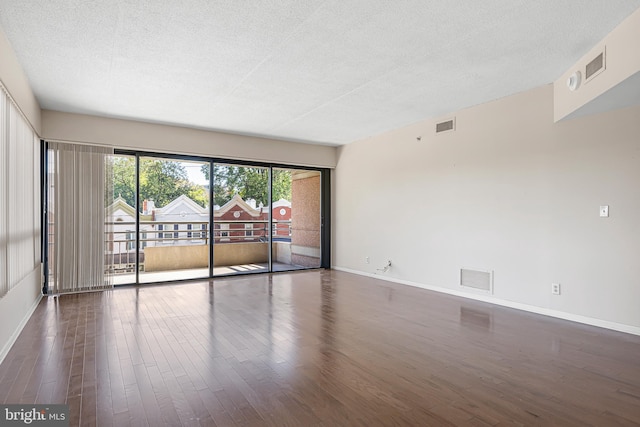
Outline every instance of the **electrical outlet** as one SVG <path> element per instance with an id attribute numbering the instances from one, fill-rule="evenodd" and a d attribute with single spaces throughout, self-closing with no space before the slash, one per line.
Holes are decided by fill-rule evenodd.
<path id="1" fill-rule="evenodd" d="M 368 257 L 365 257 L 365 262 L 366 264 L 370 264 L 370 257 L 366 256 Z"/>
<path id="2" fill-rule="evenodd" d="M 561 293 L 561 287 L 559 283 L 552 283 L 551 286 L 551 293 L 555 295 L 560 295 Z"/>

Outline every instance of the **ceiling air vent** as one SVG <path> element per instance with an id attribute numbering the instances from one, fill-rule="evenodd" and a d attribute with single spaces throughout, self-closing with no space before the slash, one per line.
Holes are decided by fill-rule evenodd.
<path id="1" fill-rule="evenodd" d="M 493 293 L 493 271 L 487 271 L 464 268 L 460 269 L 460 285 L 463 287 L 484 291 L 489 293 Z"/>
<path id="2" fill-rule="evenodd" d="M 438 133 L 455 130 L 455 119 L 449 119 L 451 120 L 444 121 L 436 124 L 436 133 Z"/>
<path id="3" fill-rule="evenodd" d="M 589 81 L 589 80 L 597 75 L 605 69 L 605 52 L 604 50 L 599 54 L 592 60 L 586 65 L 585 74 L 585 82 Z"/>

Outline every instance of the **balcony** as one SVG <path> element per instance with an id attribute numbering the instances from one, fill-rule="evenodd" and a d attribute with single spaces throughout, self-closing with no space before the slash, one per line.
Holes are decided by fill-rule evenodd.
<path id="1" fill-rule="evenodd" d="M 145 277 L 145 282 L 156 282 L 209 276 L 209 246 L 211 239 L 208 227 L 210 223 L 201 221 L 174 222 L 140 221 L 140 244 L 139 273 Z M 261 271 L 268 271 L 269 253 L 268 249 L 269 229 L 268 221 L 239 221 L 215 222 L 213 230 L 214 254 L 214 275 L 238 274 Z M 134 283 L 136 270 L 136 241 L 135 222 L 116 221 L 105 224 L 112 230 L 105 233 L 105 273 L 113 275 L 115 284 Z M 292 234 L 296 232 L 291 226 L 291 221 L 273 221 L 271 230 L 272 242 L 272 266 L 274 271 L 283 271 L 319 267 L 319 259 L 317 265 L 297 265 L 292 262 Z M 53 260 L 53 234 L 49 232 L 49 257 Z M 49 230 L 53 229 L 53 224 L 49 224 Z"/>
<path id="2" fill-rule="evenodd" d="M 208 248 L 210 237 L 207 222 L 149 222 L 140 222 L 140 271 L 150 272 L 194 268 L 208 268 Z M 214 223 L 213 236 L 214 246 L 214 266 L 226 266 L 239 264 L 268 262 L 267 246 L 269 237 L 267 221 L 230 221 Z M 133 271 L 135 267 L 135 249 L 136 243 L 135 222 L 114 222 L 109 224 L 113 230 L 106 237 L 106 264 L 108 271 L 114 274 Z M 287 250 L 290 246 L 291 238 L 290 221 L 273 222 L 272 232 L 274 248 L 278 255 L 274 254 L 274 260 L 288 262 Z"/>

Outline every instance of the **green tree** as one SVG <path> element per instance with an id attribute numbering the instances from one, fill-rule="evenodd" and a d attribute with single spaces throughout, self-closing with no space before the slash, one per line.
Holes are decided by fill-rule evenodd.
<path id="1" fill-rule="evenodd" d="M 204 207 L 208 204 L 208 193 L 202 186 L 190 182 L 185 168 L 180 162 L 157 159 L 140 159 L 140 200 L 153 200 L 158 207 L 165 206 L 180 195 L 186 195 L 199 204 Z M 121 196 L 130 206 L 135 206 L 135 158 L 127 156 L 114 156 L 113 163 L 114 197 Z"/>
<path id="2" fill-rule="evenodd" d="M 279 169 L 273 169 L 273 200 L 276 201 L 280 199 L 284 199 L 291 202 L 291 185 L 292 181 L 291 176 L 291 171 L 287 170 Z"/>
<path id="3" fill-rule="evenodd" d="M 135 157 L 112 156 L 113 180 L 113 187 L 114 199 L 120 196 L 131 206 L 135 206 Z"/>
<path id="4" fill-rule="evenodd" d="M 268 169 L 264 168 L 249 167 L 214 164 L 214 174 L 212 182 L 214 195 L 214 204 L 221 206 L 228 202 L 236 193 L 245 200 L 252 199 L 256 200 L 256 204 L 268 205 L 268 188 L 269 178 Z M 273 200 L 277 200 L 281 199 L 291 200 L 291 175 L 290 171 L 282 169 L 273 169 Z M 202 165 L 202 171 L 206 178 L 210 180 L 210 177 L 208 165 Z"/>
<path id="5" fill-rule="evenodd" d="M 209 198 L 209 194 L 206 188 L 202 186 L 196 184 L 192 184 L 188 191 L 186 195 L 201 206 L 205 208 L 208 204 Z"/>

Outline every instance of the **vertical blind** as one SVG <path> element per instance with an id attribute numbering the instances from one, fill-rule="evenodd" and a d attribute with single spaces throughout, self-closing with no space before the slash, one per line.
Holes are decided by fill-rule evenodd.
<path id="1" fill-rule="evenodd" d="M 6 92 L 4 87 L 0 83 L 0 299 L 38 267 L 41 261 L 40 246 L 40 182 L 39 178 L 40 160 L 39 139 Z"/>
<path id="2" fill-rule="evenodd" d="M 61 293 L 103 289 L 112 287 L 112 277 L 105 269 L 106 237 L 111 231 L 106 221 L 105 208 L 111 203 L 112 193 L 111 160 L 114 148 L 54 142 L 49 142 L 47 151 L 48 159 L 48 190 L 49 264 L 49 293 Z"/>

